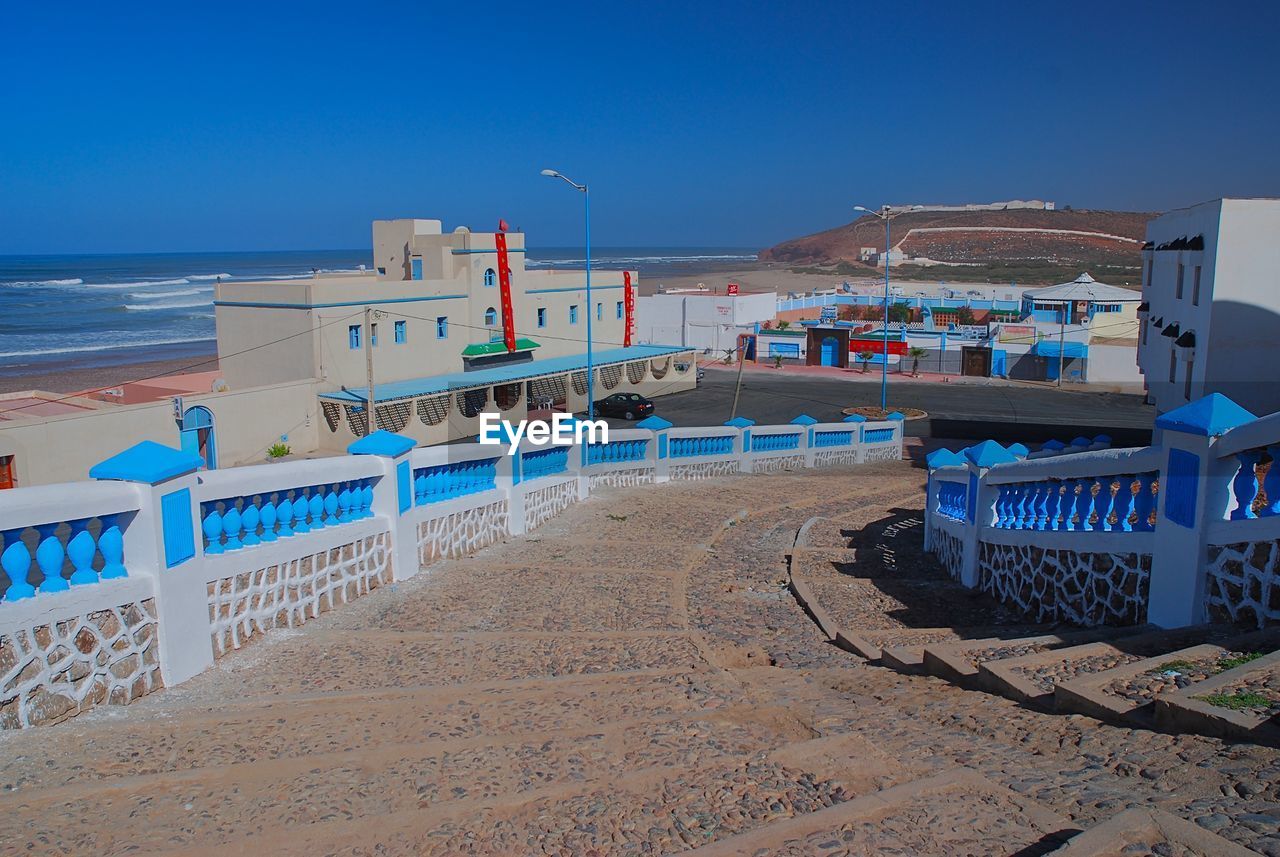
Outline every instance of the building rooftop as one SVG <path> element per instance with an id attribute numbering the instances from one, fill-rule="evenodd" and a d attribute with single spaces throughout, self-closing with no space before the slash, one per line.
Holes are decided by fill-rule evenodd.
<path id="1" fill-rule="evenodd" d="M 539 377 L 586 369 L 587 358 L 585 353 L 524 362 L 511 365 L 404 380 L 375 385 L 378 402 L 518 382 Z M 593 352 L 593 361 L 596 366 L 639 360 L 646 360 L 694 350 L 687 347 L 675 347 L 648 345 L 631 346 Z M 321 399 L 340 402 L 363 403 L 368 399 L 368 389 L 361 387 L 319 394 Z"/>
<path id="2" fill-rule="evenodd" d="M 1045 302 L 1090 301 L 1095 302 L 1140 302 L 1142 298 L 1141 292 L 1097 282 L 1087 273 L 1083 273 L 1073 281 L 1044 288 L 1024 291 L 1024 298 Z"/>

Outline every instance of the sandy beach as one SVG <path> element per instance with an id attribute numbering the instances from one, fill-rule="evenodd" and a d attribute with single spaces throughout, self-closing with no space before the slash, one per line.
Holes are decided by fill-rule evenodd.
<path id="1" fill-rule="evenodd" d="M 215 352 L 202 356 L 192 356 L 109 366 L 64 368 L 22 375 L 0 376 L 0 393 L 30 390 L 40 390 L 57 393 L 68 393 L 97 388 L 114 386 L 141 379 L 184 372 L 206 372 L 217 368 L 217 358 Z"/>

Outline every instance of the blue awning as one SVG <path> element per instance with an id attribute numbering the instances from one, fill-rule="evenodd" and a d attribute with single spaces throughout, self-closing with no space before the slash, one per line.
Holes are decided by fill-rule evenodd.
<path id="1" fill-rule="evenodd" d="M 1033 355 L 1046 357 L 1087 358 L 1088 348 L 1085 343 L 1070 341 L 1060 343 L 1056 340 L 1045 339 L 1036 342 L 1031 351 Z"/>
<path id="2" fill-rule="evenodd" d="M 466 372 L 460 372 L 392 382 L 375 385 L 378 402 L 517 382 L 550 375 L 556 375 L 586 369 L 586 353 L 558 357 L 528 361 L 508 366 L 498 366 Z M 639 345 L 628 347 L 593 351 L 593 363 L 595 367 L 639 360 L 648 360 L 681 353 L 692 353 L 691 348 L 648 345 Z M 367 388 L 362 387 L 318 394 L 324 400 L 364 404 L 368 397 Z"/>

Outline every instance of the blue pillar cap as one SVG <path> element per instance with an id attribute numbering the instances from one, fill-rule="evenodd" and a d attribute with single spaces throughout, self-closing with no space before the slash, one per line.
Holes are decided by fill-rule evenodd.
<path id="1" fill-rule="evenodd" d="M 671 428 L 674 424 L 656 415 L 652 415 L 636 423 L 636 427 L 646 429 L 658 431 Z"/>
<path id="2" fill-rule="evenodd" d="M 416 447 L 416 443 L 412 438 L 382 430 L 377 430 L 349 445 L 347 450 L 350 454 L 359 455 L 375 455 L 395 458 Z"/>
<path id="3" fill-rule="evenodd" d="M 1081 437 L 1077 437 L 1071 441 L 1071 446 L 1078 447 L 1086 447 L 1091 446 L 1093 442 L 1089 438 Z"/>
<path id="4" fill-rule="evenodd" d="M 89 472 L 90 479 L 115 480 L 154 484 L 195 471 L 203 465 L 203 459 L 196 453 L 186 452 L 148 440 L 139 443 L 93 466 Z"/>
<path id="5" fill-rule="evenodd" d="M 1094 437 L 1093 442 L 1095 443 L 1110 444 L 1112 440 L 1111 436 L 1105 434 L 1101 434 Z"/>
<path id="6" fill-rule="evenodd" d="M 801 425 L 806 426 L 815 424 L 819 421 L 807 414 L 801 414 L 788 422 L 794 425 Z"/>
<path id="7" fill-rule="evenodd" d="M 1256 420 L 1257 416 L 1220 393 L 1214 393 L 1157 417 L 1155 424 L 1158 428 L 1207 437 L 1215 437 L 1233 428 Z"/>
<path id="8" fill-rule="evenodd" d="M 988 468 L 998 464 L 1014 462 L 1018 459 L 999 444 L 992 440 L 987 440 L 964 450 L 964 456 L 970 462 L 980 468 Z"/>
<path id="9" fill-rule="evenodd" d="M 897 411 L 895 411 L 887 415 L 886 420 L 905 421 L 905 415 Z"/>
<path id="10" fill-rule="evenodd" d="M 926 462 L 930 470 L 946 466 L 957 466 L 965 464 L 965 459 L 963 455 L 948 449 L 943 448 L 930 453 L 926 456 Z"/>
<path id="11" fill-rule="evenodd" d="M 868 420 L 865 416 L 858 414 L 852 414 L 843 418 L 842 422 L 851 423 L 863 423 Z"/>
<path id="12" fill-rule="evenodd" d="M 740 416 L 726 421 L 722 424 L 728 427 L 745 428 L 753 426 L 756 421 Z"/>
<path id="13" fill-rule="evenodd" d="M 1007 446 L 1007 451 L 1018 457 L 1026 457 L 1029 453 L 1029 448 L 1020 443 L 1015 443 Z"/>
<path id="14" fill-rule="evenodd" d="M 1066 444 L 1061 441 L 1054 439 L 1044 442 L 1041 446 L 1041 450 L 1059 451 L 1065 449 Z"/>

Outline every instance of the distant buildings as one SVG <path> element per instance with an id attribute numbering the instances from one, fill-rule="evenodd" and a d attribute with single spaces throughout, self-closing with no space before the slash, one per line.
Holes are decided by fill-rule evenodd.
<path id="1" fill-rule="evenodd" d="M 753 333 L 764 323 L 774 319 L 777 311 L 777 294 L 771 292 L 730 296 L 707 293 L 682 294 L 678 293 L 665 293 L 642 297 L 637 300 L 637 342 L 657 345 L 689 347 L 702 351 L 723 352 L 737 348 L 740 335 Z"/>
<path id="2" fill-rule="evenodd" d="M 1150 395 L 1162 413 L 1214 392 L 1222 393 L 1256 414 L 1268 414 L 1280 410 L 1280 383 L 1277 379 L 1278 351 L 1276 331 L 1280 329 L 1280 199 L 1220 199 L 1167 213 L 1149 222 L 1143 252 L 1143 297 L 1138 357 Z"/>
<path id="3" fill-rule="evenodd" d="M 942 204 L 916 204 L 888 206 L 889 211 L 894 213 L 915 211 L 926 212 L 952 212 L 1018 210 L 1056 210 L 1054 201 L 1032 200 L 1019 200 L 1001 201 L 989 203 L 975 203 L 946 205 Z"/>

